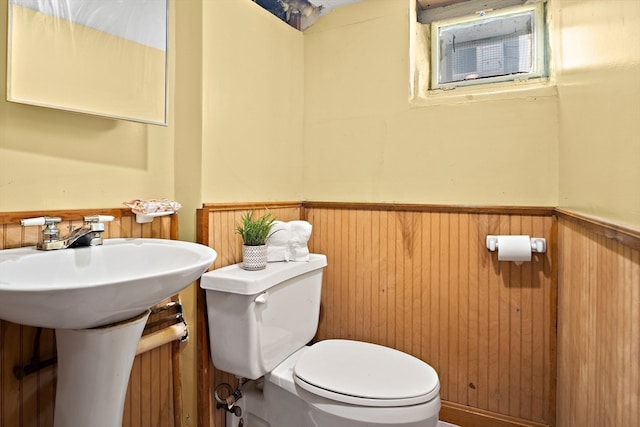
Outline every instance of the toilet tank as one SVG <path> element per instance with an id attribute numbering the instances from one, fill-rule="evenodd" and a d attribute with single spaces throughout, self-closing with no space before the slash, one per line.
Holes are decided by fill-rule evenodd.
<path id="1" fill-rule="evenodd" d="M 326 255 L 310 254 L 309 262 L 284 262 L 268 263 L 266 269 L 257 271 L 245 271 L 239 263 L 206 273 L 201 277 L 200 285 L 205 291 L 206 296 L 211 356 L 213 363 L 218 369 L 247 379 L 256 379 L 269 372 L 289 356 L 309 342 L 314 336 L 318 327 L 323 269 L 327 264 Z"/>

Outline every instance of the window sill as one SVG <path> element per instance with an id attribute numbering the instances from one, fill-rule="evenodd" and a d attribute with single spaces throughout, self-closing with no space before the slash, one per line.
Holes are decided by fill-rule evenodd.
<path id="1" fill-rule="evenodd" d="M 531 100 L 540 97 L 553 97 L 557 96 L 557 86 L 548 78 L 544 78 L 520 82 L 507 82 L 463 87 L 447 90 L 428 90 L 426 94 L 415 94 L 410 97 L 409 102 L 414 105 L 419 106 L 428 106 L 502 100 L 510 100 L 514 99 Z"/>

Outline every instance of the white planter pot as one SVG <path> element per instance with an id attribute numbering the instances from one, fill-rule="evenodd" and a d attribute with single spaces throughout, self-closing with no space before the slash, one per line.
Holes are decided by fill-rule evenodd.
<path id="1" fill-rule="evenodd" d="M 267 264 L 267 245 L 253 246 L 243 245 L 243 268 L 246 270 L 250 270 L 252 271 L 265 269 Z"/>

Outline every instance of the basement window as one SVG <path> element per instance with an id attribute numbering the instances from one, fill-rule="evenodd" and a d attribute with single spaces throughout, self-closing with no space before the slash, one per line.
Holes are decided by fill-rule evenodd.
<path id="1" fill-rule="evenodd" d="M 430 89 L 453 89 L 460 87 L 508 81 L 520 81 L 536 78 L 546 77 L 544 4 L 541 2 L 495 10 L 487 10 L 466 16 L 431 22 L 431 74 Z"/>

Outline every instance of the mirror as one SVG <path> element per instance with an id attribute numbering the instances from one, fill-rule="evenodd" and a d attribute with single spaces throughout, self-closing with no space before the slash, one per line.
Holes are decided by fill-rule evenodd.
<path id="1" fill-rule="evenodd" d="M 17 0 L 9 0 L 9 22 L 7 74 L 7 100 L 15 102 L 155 124 L 167 125 L 167 48 L 168 0 Z"/>

